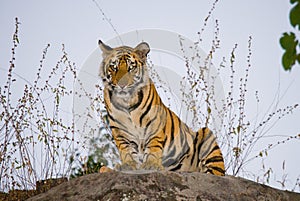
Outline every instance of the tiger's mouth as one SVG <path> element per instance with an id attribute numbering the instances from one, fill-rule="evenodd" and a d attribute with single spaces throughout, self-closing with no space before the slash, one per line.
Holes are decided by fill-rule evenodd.
<path id="1" fill-rule="evenodd" d="M 120 96 L 126 96 L 131 93 L 127 92 L 129 91 L 122 90 L 121 91 L 117 91 L 117 94 Z"/>
<path id="2" fill-rule="evenodd" d="M 122 87 L 117 86 L 113 86 L 112 89 L 112 90 L 114 93 L 116 95 L 120 97 L 126 97 L 131 96 L 136 88 L 137 87 L 127 86 L 122 88 Z"/>

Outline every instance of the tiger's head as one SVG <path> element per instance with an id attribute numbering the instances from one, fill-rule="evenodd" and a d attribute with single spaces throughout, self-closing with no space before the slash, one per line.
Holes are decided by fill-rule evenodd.
<path id="1" fill-rule="evenodd" d="M 150 49 L 149 45 L 145 42 L 140 43 L 134 48 L 126 46 L 122 46 L 114 48 L 112 48 L 105 44 L 101 40 L 100 39 L 98 43 L 102 53 L 103 59 L 100 68 L 100 76 L 102 79 L 104 86 L 115 94 L 119 96 L 129 96 L 149 82 L 149 78 L 146 64 L 147 54 L 149 53 Z"/>

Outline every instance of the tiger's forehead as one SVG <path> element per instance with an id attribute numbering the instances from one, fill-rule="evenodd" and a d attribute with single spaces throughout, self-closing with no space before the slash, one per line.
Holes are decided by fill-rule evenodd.
<path id="1" fill-rule="evenodd" d="M 134 49 L 130 47 L 126 46 L 122 46 L 120 47 L 114 48 L 110 55 L 110 60 L 112 60 L 127 59 L 125 60 L 129 59 L 131 60 L 136 59 L 136 54 L 134 53 Z"/>

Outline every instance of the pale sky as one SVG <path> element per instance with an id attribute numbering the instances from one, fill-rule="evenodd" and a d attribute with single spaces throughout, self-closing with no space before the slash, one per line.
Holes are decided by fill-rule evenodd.
<path id="1" fill-rule="evenodd" d="M 262 117 L 266 112 L 268 107 L 273 101 L 276 94 L 283 97 L 279 100 L 278 108 L 300 103 L 300 95 L 299 91 L 300 81 L 300 66 L 296 65 L 291 72 L 284 72 L 281 63 L 281 58 L 283 51 L 279 44 L 279 39 L 283 32 L 292 30 L 288 17 L 289 11 L 291 7 L 288 0 L 255 0 L 249 1 L 231 0 L 222 0 L 216 6 L 209 24 L 203 36 L 204 41 L 201 47 L 205 52 L 209 51 L 214 27 L 213 21 L 218 19 L 221 45 L 216 61 L 221 61 L 223 56 L 229 58 L 233 45 L 238 44 L 236 65 L 238 73 L 243 73 L 246 62 L 248 39 L 252 35 L 252 50 L 251 67 L 248 86 L 249 103 L 247 110 L 248 119 L 255 119 L 257 111 L 254 97 L 255 91 L 259 92 L 260 102 L 258 112 Z M 19 33 L 20 46 L 17 50 L 17 67 L 15 72 L 30 80 L 35 77 L 35 73 L 44 48 L 49 42 L 51 46 L 47 62 L 53 63 L 57 60 L 51 60 L 60 53 L 61 44 L 65 44 L 69 56 L 79 68 L 96 48 L 98 39 L 107 40 L 116 37 L 116 33 L 109 24 L 92 0 L 81 1 L 77 0 L 59 0 L 47 1 L 29 0 L 25 1 L 15 0 L 1 0 L 0 5 L 0 83 L 2 84 L 6 77 L 6 71 L 10 57 L 15 18 L 18 17 L 21 23 Z M 202 28 L 204 20 L 207 16 L 213 1 L 136 1 L 96 0 L 98 4 L 119 34 L 131 31 L 151 28 L 167 30 L 183 35 L 192 40 L 197 40 L 197 32 Z M 277 174 L 272 184 L 280 189 L 280 185 L 275 181 L 281 179 L 282 174 L 287 173 L 289 177 L 287 188 L 292 188 L 296 180 L 300 175 L 299 166 L 300 160 L 294 157 L 300 154 L 299 140 L 293 140 L 270 151 L 269 156 L 265 162 Z M 281 120 L 269 131 L 269 135 L 296 135 L 300 133 L 300 110 L 296 109 L 294 113 Z M 270 138 L 261 147 L 266 147 L 268 143 L 274 143 L 285 138 L 277 138 L 269 142 Z M 256 161 L 249 169 L 262 165 L 260 161 Z M 286 163 L 286 171 L 282 172 L 281 167 L 284 159 Z M 226 74 L 222 79 L 226 90 Z"/>

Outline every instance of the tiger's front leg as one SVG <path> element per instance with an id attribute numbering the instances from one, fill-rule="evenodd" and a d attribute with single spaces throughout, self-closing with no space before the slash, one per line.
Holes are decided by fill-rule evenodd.
<path id="1" fill-rule="evenodd" d="M 148 170 L 162 170 L 165 168 L 162 165 L 162 151 L 155 150 L 157 151 L 153 152 L 153 150 L 151 153 L 147 154 L 146 159 L 146 161 L 141 165 L 141 169 Z"/>
<path id="2" fill-rule="evenodd" d="M 133 156 L 135 152 L 136 154 L 136 149 L 135 145 L 129 142 L 123 137 L 116 137 L 115 140 L 117 147 L 119 151 L 121 162 L 121 164 L 117 164 L 115 167 L 115 169 L 119 171 L 125 170 L 136 170 L 138 169 L 138 165 L 137 161 L 136 161 Z"/>
<path id="3" fill-rule="evenodd" d="M 163 170 L 164 168 L 162 164 L 163 145 L 163 138 L 164 134 L 162 133 L 160 133 L 151 138 L 152 140 L 148 143 L 146 145 L 145 152 L 144 150 L 145 155 L 145 159 L 141 166 L 141 169 L 150 170 Z"/>
<path id="4" fill-rule="evenodd" d="M 118 171 L 122 171 L 137 170 L 139 166 L 138 162 L 134 159 L 133 155 L 137 152 L 137 148 L 136 144 L 128 139 L 127 135 L 118 129 L 113 129 L 112 132 L 114 139 L 116 145 L 118 149 L 121 162 L 121 164 L 116 164 L 114 168 L 114 170 L 109 168 L 105 166 L 101 167 L 102 168 L 98 171 L 101 173 L 107 172 L 111 172 L 115 170 Z"/>
<path id="5" fill-rule="evenodd" d="M 138 169 L 138 163 L 134 160 L 132 152 L 130 149 L 122 149 L 124 150 L 119 150 L 121 162 L 121 164 L 117 164 L 115 167 L 115 169 L 119 171 L 136 170 Z"/>

